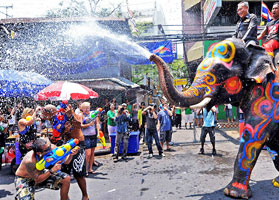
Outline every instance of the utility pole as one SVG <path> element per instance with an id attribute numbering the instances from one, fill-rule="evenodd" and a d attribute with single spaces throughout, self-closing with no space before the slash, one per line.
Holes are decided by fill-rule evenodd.
<path id="1" fill-rule="evenodd" d="M 13 5 L 9 5 L 11 6 L 0 6 L 0 9 L 4 8 L 5 10 L 5 12 L 0 11 L 0 13 L 5 15 L 7 19 L 8 18 L 12 18 L 12 16 L 8 14 L 8 9 L 13 9 Z"/>

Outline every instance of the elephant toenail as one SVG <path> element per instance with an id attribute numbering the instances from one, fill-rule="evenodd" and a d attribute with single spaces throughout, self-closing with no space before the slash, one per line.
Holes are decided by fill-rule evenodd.
<path id="1" fill-rule="evenodd" d="M 237 192 L 235 190 L 231 190 L 230 192 L 230 196 L 237 198 L 239 197 Z"/>
<path id="2" fill-rule="evenodd" d="M 230 195 L 228 194 L 230 193 L 228 188 L 225 188 L 224 190 L 224 194 L 226 195 Z"/>

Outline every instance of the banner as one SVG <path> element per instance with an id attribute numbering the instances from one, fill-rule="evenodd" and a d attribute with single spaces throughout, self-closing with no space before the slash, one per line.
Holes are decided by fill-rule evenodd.
<path id="1" fill-rule="evenodd" d="M 150 53 L 155 54 L 162 58 L 166 63 L 172 63 L 174 59 L 173 54 L 173 48 L 172 41 L 170 40 L 166 41 L 156 42 L 143 43 L 140 43 L 140 45 L 149 50 Z M 144 64 L 150 64 L 150 62 L 149 61 Z"/>

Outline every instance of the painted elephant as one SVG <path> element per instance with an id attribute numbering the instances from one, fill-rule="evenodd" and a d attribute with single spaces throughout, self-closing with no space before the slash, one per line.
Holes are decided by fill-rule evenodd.
<path id="1" fill-rule="evenodd" d="M 174 104 L 183 107 L 198 108 L 205 107 L 209 110 L 213 106 L 228 103 L 241 108 L 244 112 L 245 120 L 244 130 L 241 137 L 239 151 L 234 164 L 234 173 L 232 181 L 226 186 L 224 193 L 229 196 L 240 198 L 249 198 L 252 194 L 249 183 L 251 172 L 264 145 L 274 152 L 279 152 L 279 73 L 274 66 L 272 60 L 267 54 L 263 48 L 259 46 L 249 46 L 245 48 L 245 44 L 241 40 L 231 38 L 218 43 L 210 49 L 205 58 L 200 64 L 197 69 L 195 78 L 188 90 L 182 93 L 175 89 L 173 85 L 172 77 L 166 64 L 159 57 L 152 55 L 149 59 L 157 64 L 161 88 L 164 94 L 169 101 Z M 274 160 L 275 167 L 279 172 L 279 158 L 277 154 Z M 279 178 L 276 178 L 272 181 L 277 182 Z"/>

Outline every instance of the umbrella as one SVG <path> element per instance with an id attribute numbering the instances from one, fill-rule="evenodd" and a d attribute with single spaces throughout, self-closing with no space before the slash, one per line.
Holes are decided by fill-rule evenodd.
<path id="1" fill-rule="evenodd" d="M 42 90 L 36 95 L 35 96 L 35 100 L 69 100 L 70 98 L 74 100 L 85 99 L 92 98 L 96 98 L 98 97 L 98 93 L 83 85 L 66 81 L 59 81 L 50 85 Z"/>
<path id="2" fill-rule="evenodd" d="M 32 97 L 41 90 L 52 83 L 53 82 L 42 75 L 39 74 L 34 72 L 28 72 L 12 70 L 0 70 L 0 96 L 5 97 Z"/>

